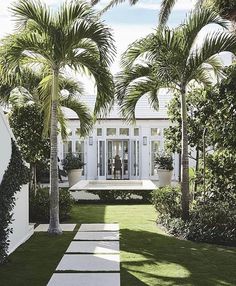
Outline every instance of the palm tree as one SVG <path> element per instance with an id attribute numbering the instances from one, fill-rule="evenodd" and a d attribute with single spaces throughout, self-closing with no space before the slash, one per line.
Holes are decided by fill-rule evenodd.
<path id="1" fill-rule="evenodd" d="M 9 106 L 12 110 L 17 112 L 18 108 L 23 108 L 33 104 L 38 111 L 42 111 L 42 116 L 44 123 L 43 130 L 43 134 L 34 134 L 38 138 L 43 135 L 45 140 L 40 140 L 44 146 L 43 142 L 46 142 L 49 135 L 50 107 L 51 76 L 46 76 L 44 79 L 44 70 L 37 72 L 29 68 L 22 68 L 21 71 L 20 78 L 14 78 L 14 74 L 12 77 L 11 82 L 0 82 L 0 89 L 2 92 L 0 95 L 0 102 Z M 62 138 L 65 139 L 67 135 L 66 121 L 61 107 L 66 107 L 71 109 L 76 112 L 79 118 L 83 135 L 92 128 L 93 122 L 93 118 L 91 113 L 87 106 L 79 100 L 79 96 L 83 94 L 83 84 L 71 78 L 67 77 L 61 75 L 59 79 L 59 87 L 60 93 L 58 103 L 58 109 L 60 129 Z M 37 150 L 33 148 L 34 151 L 28 153 L 27 162 L 30 163 L 31 174 L 32 174 L 31 178 L 30 191 L 35 194 L 36 188 L 36 165 L 39 156 L 36 154 L 41 154 L 42 150 Z"/>
<path id="2" fill-rule="evenodd" d="M 48 232 L 52 234 L 58 234 L 62 233 L 59 222 L 59 199 L 58 180 L 57 157 L 57 137 L 58 115 L 59 85 L 59 78 L 66 70 L 71 69 L 78 71 L 86 72 L 94 77 L 97 87 L 97 100 L 95 106 L 95 113 L 100 114 L 108 108 L 113 100 L 113 82 L 112 77 L 109 71 L 109 65 L 113 59 L 114 51 L 113 39 L 110 30 L 101 22 L 88 4 L 84 2 L 76 0 L 62 4 L 57 11 L 53 11 L 48 7 L 39 1 L 20 0 L 13 5 L 11 10 L 14 14 L 18 28 L 18 32 L 3 41 L 5 56 L 5 60 L 2 64 L 8 72 L 17 71 L 21 65 L 31 65 L 38 66 L 45 64 L 49 67 L 48 76 L 51 80 L 51 89 L 49 101 L 51 108 L 48 118 L 50 121 L 50 182 L 50 222 Z M 45 81 L 45 90 L 47 90 L 47 83 L 50 81 Z"/>
<path id="3" fill-rule="evenodd" d="M 200 7 L 209 8 L 220 14 L 223 18 L 225 18 L 234 22 L 236 22 L 236 4 L 234 0 L 197 0 L 195 6 L 199 8 Z M 177 2 L 177 0 L 162 0 L 161 3 L 161 7 L 159 17 L 159 21 L 160 25 L 162 25 L 166 23 L 173 8 Z"/>
<path id="4" fill-rule="evenodd" d="M 182 130 L 182 170 L 181 179 L 182 201 L 182 217 L 186 220 L 189 216 L 189 170 L 188 147 L 187 117 L 186 96 L 192 84 L 198 84 L 207 86 L 212 85 L 212 73 L 219 77 L 223 74 L 221 62 L 217 56 L 217 54 L 223 51 L 233 51 L 235 48 L 236 40 L 235 36 L 225 31 L 207 34 L 201 47 L 195 44 L 200 31 L 208 24 L 214 23 L 223 27 L 227 24 L 217 14 L 207 10 L 198 10 L 189 15 L 184 24 L 174 29 L 165 28 L 159 29 L 154 33 L 140 40 L 133 43 L 124 54 L 122 58 L 123 71 L 117 77 L 117 88 L 116 93 L 120 103 L 122 112 L 124 116 L 127 120 L 135 120 L 135 107 L 139 99 L 144 95 L 148 96 L 151 104 L 154 108 L 158 108 L 158 91 L 162 88 L 174 89 L 179 93 L 181 104 Z"/>

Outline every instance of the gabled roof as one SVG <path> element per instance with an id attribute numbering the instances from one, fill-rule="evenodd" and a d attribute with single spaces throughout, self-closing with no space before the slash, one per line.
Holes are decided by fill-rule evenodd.
<path id="1" fill-rule="evenodd" d="M 147 96 L 143 96 L 138 103 L 136 107 L 136 119 L 168 119 L 167 110 L 167 108 L 168 104 L 172 97 L 172 95 L 163 90 L 158 96 L 159 100 L 159 111 L 156 111 L 150 107 Z M 96 98 L 95 95 L 87 95 L 89 96 L 84 96 L 80 97 L 81 101 L 87 104 L 87 105 L 90 109 L 92 111 L 94 107 Z M 119 111 L 119 107 L 116 103 L 110 112 L 105 118 L 108 119 L 122 119 L 122 117 Z M 78 119 L 78 118 L 75 112 L 67 108 L 64 108 L 64 111 L 67 118 L 72 119 Z"/>

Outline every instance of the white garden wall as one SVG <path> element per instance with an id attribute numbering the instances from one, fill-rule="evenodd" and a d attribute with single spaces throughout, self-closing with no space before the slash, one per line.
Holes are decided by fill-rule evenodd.
<path id="1" fill-rule="evenodd" d="M 11 225 L 13 232 L 9 238 L 10 242 L 9 249 L 9 253 L 13 252 L 16 248 L 30 237 L 33 233 L 33 227 L 29 223 L 29 203 L 28 184 L 21 187 L 21 191 L 17 193 L 15 197 L 16 201 L 15 202 L 15 206 L 13 210 L 13 221 Z M 0 184 L 4 174 L 8 166 L 11 156 L 11 138 L 15 138 L 14 137 L 9 126 L 6 118 L 1 107 L 0 108 L 0 167 Z"/>

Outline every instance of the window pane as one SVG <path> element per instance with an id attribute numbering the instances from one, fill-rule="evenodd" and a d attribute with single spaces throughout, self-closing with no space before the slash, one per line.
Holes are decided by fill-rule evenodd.
<path id="1" fill-rule="evenodd" d="M 80 128 L 77 128 L 76 131 L 76 135 L 78 136 L 82 135 L 81 134 Z"/>
<path id="2" fill-rule="evenodd" d="M 116 128 L 107 128 L 107 136 L 112 136 L 116 135 Z"/>
<path id="3" fill-rule="evenodd" d="M 161 132 L 162 131 L 158 128 L 151 128 L 151 136 L 160 136 Z"/>
<path id="4" fill-rule="evenodd" d="M 71 129 L 67 129 L 67 134 L 68 136 L 72 136 L 72 130 Z"/>
<path id="5" fill-rule="evenodd" d="M 65 141 L 63 144 L 63 155 L 64 153 L 63 157 L 65 158 L 67 154 L 72 152 L 72 141 Z"/>
<path id="6" fill-rule="evenodd" d="M 102 128 L 97 128 L 97 136 L 102 136 Z"/>
<path id="7" fill-rule="evenodd" d="M 79 157 L 82 162 L 84 162 L 84 141 L 76 141 L 75 144 L 76 142 L 75 147 L 75 155 Z M 83 168 L 82 175 L 84 175 L 84 166 L 83 165 L 82 170 Z"/>
<path id="8" fill-rule="evenodd" d="M 160 150 L 160 141 L 152 141 L 151 144 L 151 173 L 152 177 L 154 175 L 156 175 L 155 162 L 155 158 L 157 154 Z"/>
<path id="9" fill-rule="evenodd" d="M 120 135 L 122 135 L 129 136 L 129 128 L 120 128 Z"/>
<path id="10" fill-rule="evenodd" d="M 134 128 L 134 136 L 139 136 L 139 128 Z"/>
<path id="11" fill-rule="evenodd" d="M 99 141 L 99 176 L 105 176 L 105 142 L 103 141 Z"/>

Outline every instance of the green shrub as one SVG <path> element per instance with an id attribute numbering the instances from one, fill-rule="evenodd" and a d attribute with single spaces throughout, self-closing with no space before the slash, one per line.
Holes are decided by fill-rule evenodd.
<path id="1" fill-rule="evenodd" d="M 190 240 L 202 242 L 231 245 L 236 245 L 236 209 L 226 202 L 216 201 L 210 199 L 204 204 L 197 204 L 191 212 L 189 221 L 185 222 L 179 217 L 171 217 L 170 214 L 165 213 L 158 216 L 158 222 L 166 228 L 168 232 L 178 237 L 182 237 Z"/>
<path id="2" fill-rule="evenodd" d="M 68 153 L 70 154 L 67 154 L 65 159 L 61 161 L 63 162 L 62 163 L 64 170 L 69 171 L 67 170 L 77 169 L 81 169 L 85 164 L 81 161 L 80 157 L 78 157 L 72 154 L 73 153 Z"/>
<path id="3" fill-rule="evenodd" d="M 179 187 L 175 187 L 168 186 L 160 188 L 159 188 L 152 193 L 152 201 L 159 215 L 168 215 L 172 218 L 180 217 L 181 215 L 181 192 Z"/>
<path id="4" fill-rule="evenodd" d="M 154 161 L 155 161 L 155 165 L 157 165 L 158 169 L 169 170 L 173 170 L 173 158 L 171 154 L 165 153 L 160 153 L 162 154 L 157 154 L 157 155 Z"/>
<path id="5" fill-rule="evenodd" d="M 103 191 L 99 190 L 90 190 L 92 191 L 88 191 L 88 192 L 99 196 L 99 199 L 104 202 L 108 202 L 125 201 L 134 201 L 147 202 L 151 202 L 152 194 L 151 196 L 152 191 L 144 190 L 128 190 L 130 191 L 124 190 L 107 190 Z M 134 196 L 139 196 L 139 198 L 135 198 Z"/>
<path id="6" fill-rule="evenodd" d="M 33 222 L 49 222 L 50 212 L 50 211 L 49 188 L 40 188 L 39 190 L 38 188 L 36 195 L 30 199 L 30 220 Z M 64 220 L 70 216 L 71 209 L 74 201 L 70 193 L 67 189 L 59 189 L 59 206 L 60 220 Z"/>
<path id="7" fill-rule="evenodd" d="M 192 240 L 199 241 L 210 242 L 222 244 L 222 243 L 231 244 L 236 244 L 236 209 L 227 202 L 217 201 L 213 201 L 209 200 L 206 204 L 198 205 L 195 207 L 191 215 L 191 220 L 189 221 L 188 232 L 187 238 Z"/>

